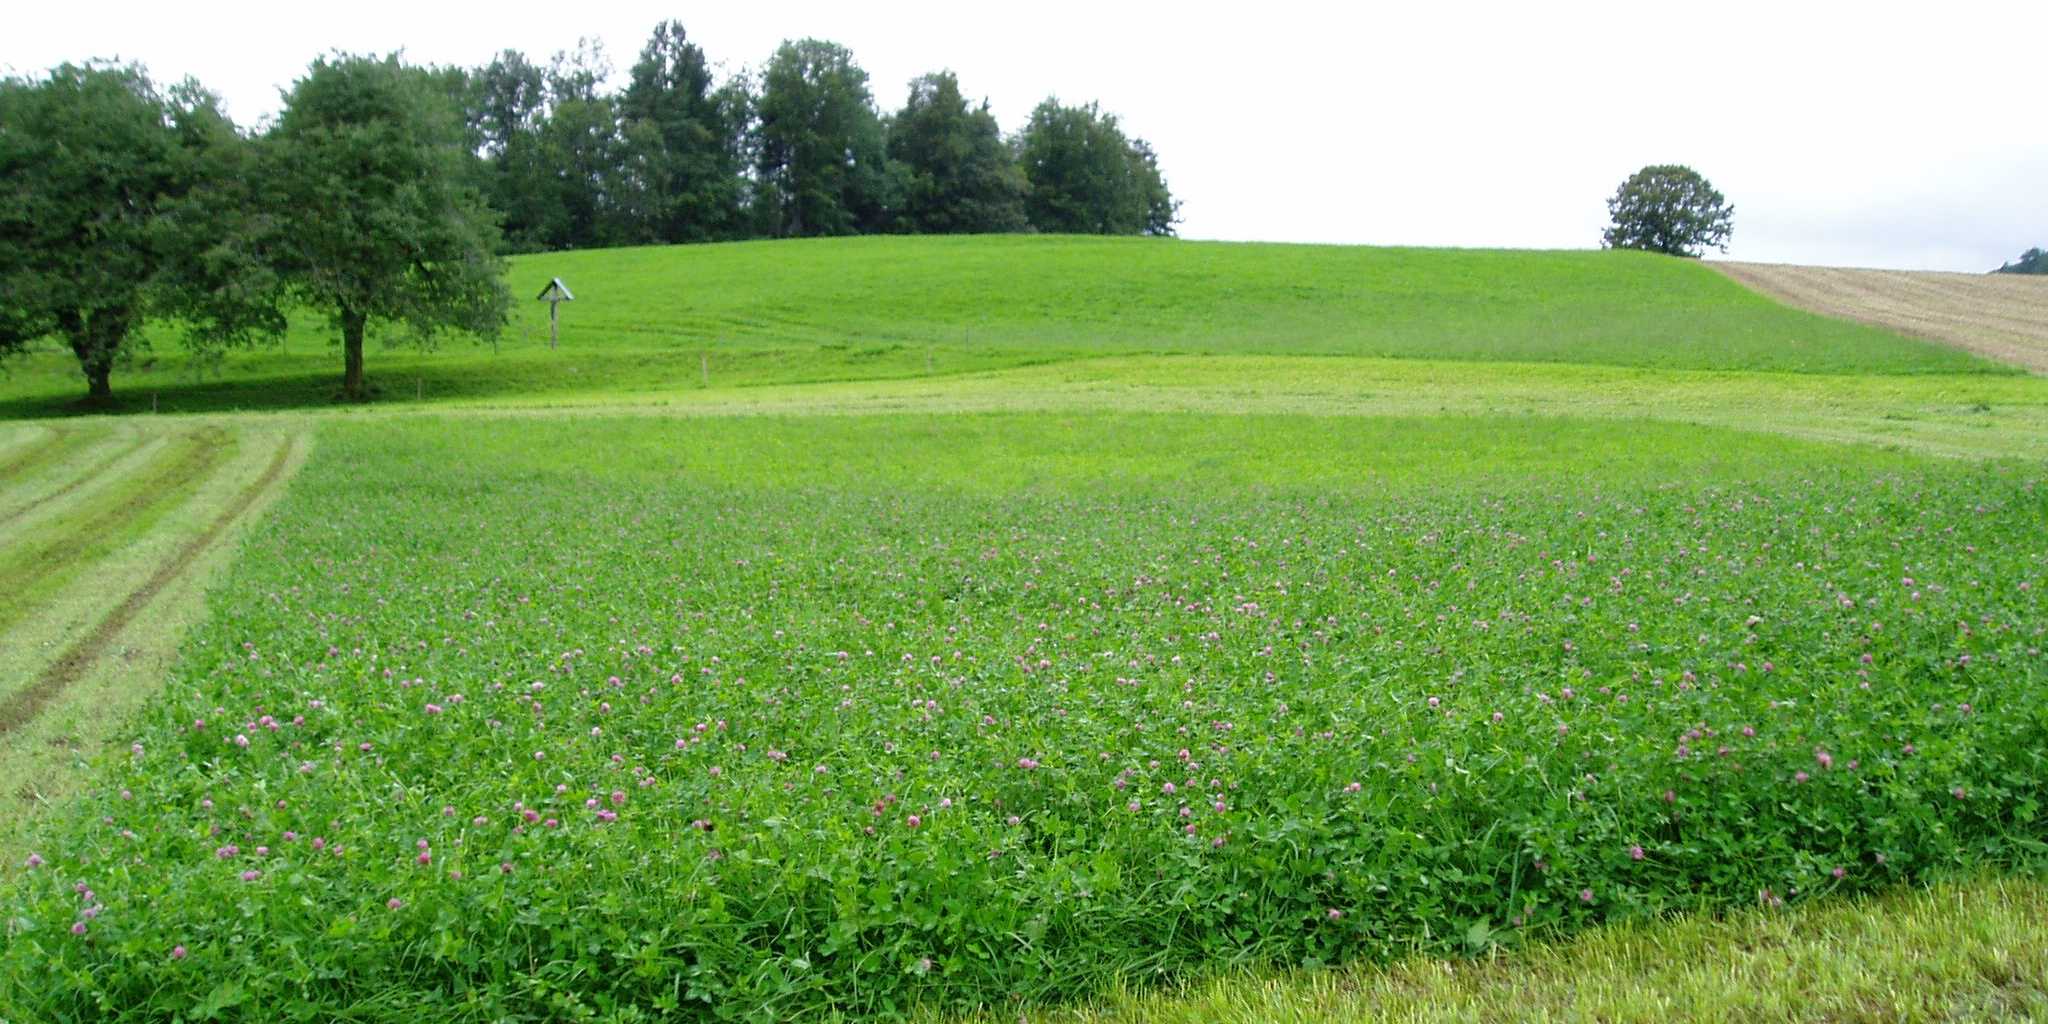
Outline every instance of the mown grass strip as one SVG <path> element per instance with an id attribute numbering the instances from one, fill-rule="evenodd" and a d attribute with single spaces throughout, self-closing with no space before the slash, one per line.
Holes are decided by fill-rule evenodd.
<path id="1" fill-rule="evenodd" d="M 1419 956 L 1396 964 L 1222 977 L 1168 992 L 1122 992 L 1094 1004 L 1024 1018 L 1046 1024 L 1408 1021 L 1423 1024 L 1505 1021 L 1913 1021 L 2036 1020 L 2048 1018 L 2048 882 L 2021 876 L 1949 883 L 1865 899 L 1816 902 L 1785 910 L 1751 910 L 1720 916 L 1700 914 L 1617 925 L 1578 938 L 1464 960 Z M 1009 1013 L 975 1020 L 1020 1019 Z"/>
<path id="2" fill-rule="evenodd" d="M 54 426 L 49 436 L 38 442 L 33 442 L 8 455 L 5 462 L 0 462 L 0 481 L 11 483 L 24 478 L 48 464 L 99 436 L 95 432 Z"/>
<path id="3" fill-rule="evenodd" d="M 6 453 L 5 461 L 0 461 L 0 479 L 12 480 L 23 470 L 46 457 L 46 453 L 63 442 L 67 432 L 61 428 L 51 428 L 50 432 L 40 439 L 27 442 Z"/>
<path id="4" fill-rule="evenodd" d="M 167 586 L 180 576 L 216 539 L 282 476 L 293 447 L 289 440 L 281 445 L 262 475 L 244 489 L 201 532 L 186 543 L 138 587 L 26 687 L 7 695 L 0 703 L 0 737 L 35 718 L 46 705 L 77 680 L 106 652 L 111 641 Z"/>
<path id="5" fill-rule="evenodd" d="M 1938 375 L 1873 377 L 1649 370 L 1606 367 L 1324 357 L 1234 356 L 1109 356 L 956 376 L 743 387 L 718 384 L 709 389 L 525 394 L 515 401 L 451 398 L 443 408 L 549 416 L 607 413 L 688 417 L 759 415 L 892 415 L 901 413 L 1150 411 L 1192 413 L 1299 413 L 1323 416 L 1544 415 L 1599 419 L 1647 419 L 1769 432 L 1828 442 L 1874 444 L 1962 458 L 2048 457 L 2048 380 L 2018 376 Z M 416 415 L 418 407 L 384 406 L 372 415 Z"/>
<path id="6" fill-rule="evenodd" d="M 50 491 L 33 496 L 14 508 L 0 512 L 0 526 L 9 525 L 39 508 L 64 497 L 91 483 L 98 481 L 110 468 L 128 458 L 150 442 L 151 438 L 137 437 L 127 444 L 93 463 L 84 470 Z"/>
<path id="7" fill-rule="evenodd" d="M 2043 1020 L 2048 1017 L 2048 884 L 2029 876 L 1936 885 L 1859 899 L 1622 924 L 1575 938 L 1467 959 L 1417 955 L 1400 963 L 1220 977 L 1161 992 L 1125 987 L 1091 1004 L 1025 1016 L 985 1014 L 967 1021 L 1028 1020 L 1042 1024 L 1209 1024 L 1386 1020 L 1435 1024 L 1508 1020 L 1597 1020 L 1610 1023 L 1679 1020 L 1803 1022 L 1945 1022 L 1949 1020 Z"/>
<path id="8" fill-rule="evenodd" d="M 21 455 L 50 440 L 50 427 L 29 423 L 23 423 L 0 431 L 0 466 L 5 466 Z"/>
<path id="9" fill-rule="evenodd" d="M 178 437 L 137 478 L 99 497 L 94 511 L 31 532 L 0 554 L 0 630 L 13 624 L 99 558 L 147 530 L 156 519 L 183 500 L 232 449 L 232 438 L 219 428 L 209 428 Z"/>

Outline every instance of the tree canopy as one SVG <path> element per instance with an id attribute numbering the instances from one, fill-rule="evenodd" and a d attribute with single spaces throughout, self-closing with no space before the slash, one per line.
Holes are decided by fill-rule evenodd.
<path id="1" fill-rule="evenodd" d="M 783 42 L 759 70 L 724 75 L 678 21 L 656 25 L 617 93 L 606 92 L 611 70 L 600 49 L 586 42 L 543 66 L 512 50 L 467 73 L 461 96 L 478 187 L 502 217 L 505 251 L 542 251 L 600 246 L 882 232 L 973 233 L 1043 230 L 1171 235 L 1178 213 L 1153 150 L 1143 139 L 1126 139 L 1115 119 L 1094 105 L 1076 109 L 1103 143 L 1104 175 L 1115 198 L 1088 191 L 1087 174 L 1070 163 L 1044 168 L 1036 217 L 1028 203 L 1034 187 L 1021 163 L 1026 133 L 1007 138 L 986 101 L 973 105 L 951 70 L 912 79 L 903 106 L 885 117 L 876 107 L 868 74 L 844 46 L 814 38 Z M 1092 202 L 1090 215 L 1061 215 Z"/>
<path id="2" fill-rule="evenodd" d="M 498 230 L 481 198 L 463 183 L 464 135 L 457 111 L 429 76 L 390 58 L 339 55 L 318 60 L 288 94 L 282 116 L 266 141 L 267 175 L 285 222 L 270 251 L 293 298 L 330 315 L 341 334 L 344 351 L 343 395 L 352 400 L 364 398 L 363 345 L 368 326 L 378 322 L 401 326 L 422 341 L 449 327 L 492 337 L 506 320 L 510 300 L 495 251 Z"/>
<path id="3" fill-rule="evenodd" d="M 764 71 L 755 113 L 758 118 L 756 168 L 764 190 L 762 216 L 768 234 L 778 236 L 841 235 L 883 230 L 891 204 L 882 125 L 867 85 L 868 77 L 842 45 L 807 38 L 780 46 Z"/>
<path id="4" fill-rule="evenodd" d="M 987 233 L 1020 231 L 1028 226 L 1024 202 L 1027 185 L 986 102 L 972 109 L 961 92 L 956 75 L 947 70 L 913 79 L 905 105 L 887 122 L 887 153 L 901 180 L 901 204 L 895 226 L 900 230 L 921 233 Z"/>
<path id="5" fill-rule="evenodd" d="M 248 250 L 247 146 L 210 95 L 189 81 L 165 95 L 135 65 L 63 64 L 38 81 L 12 77 L 0 82 L 0 302 L 0 354 L 21 350 L 38 337 L 61 336 L 79 362 L 91 403 L 111 402 L 111 374 L 116 362 L 137 341 L 139 328 L 149 319 L 176 319 L 194 345 L 231 342 L 283 326 L 261 294 L 268 284 L 267 268 Z"/>
<path id="6" fill-rule="evenodd" d="M 1732 228 L 1733 209 L 1702 175 L 1683 165 L 1648 165 L 1625 180 L 1608 202 L 1611 224 L 1602 235 L 1603 247 L 1635 249 L 1696 258 L 1708 247 L 1724 250 Z"/>
<path id="7" fill-rule="evenodd" d="M 660 23 L 631 70 L 630 81 L 620 99 L 624 153 L 636 184 L 638 241 L 673 243 L 737 238 L 745 234 L 745 133 L 752 103 L 741 82 L 715 88 L 710 64 L 701 48 L 688 41 L 679 21 Z"/>
<path id="8" fill-rule="evenodd" d="M 2048 250 L 2036 247 L 2029 249 L 2014 262 L 2004 264 L 1994 273 L 2033 274 L 2048 274 Z"/>
<path id="9" fill-rule="evenodd" d="M 723 74 L 678 21 L 658 23 L 618 90 L 602 46 L 585 39 L 542 64 L 508 49 L 480 68 L 412 67 L 393 57 L 334 55 L 314 60 L 265 132 L 244 134 L 195 81 L 161 92 L 139 66 L 100 62 L 61 66 L 42 76 L 0 78 L 0 357 L 58 337 L 77 357 L 92 400 L 108 401 L 115 365 L 152 335 L 145 322 L 175 323 L 186 345 L 202 353 L 284 332 L 287 311 L 309 308 L 333 319 L 344 347 L 343 393 L 363 398 L 363 341 L 380 324 L 426 340 L 447 329 L 489 336 L 507 317 L 498 254 L 601 246 L 880 232 L 947 233 L 1032 231 L 1171 235 L 1178 213 L 1154 151 L 1096 105 L 1041 104 L 1021 131 L 1006 137 L 987 101 L 972 104 L 951 70 L 912 79 L 903 107 L 883 117 L 865 72 L 845 47 L 815 38 L 783 42 L 760 70 Z"/>
<path id="10" fill-rule="evenodd" d="M 481 164 L 480 177 L 490 204 L 501 215 L 505 247 L 516 252 L 560 247 L 562 232 L 556 222 L 557 205 L 553 155 L 545 152 L 542 132 L 547 120 L 549 98 L 547 72 L 516 50 L 508 50 L 471 74 L 466 117 Z"/>
<path id="11" fill-rule="evenodd" d="M 1161 177 L 1153 150 L 1142 140 L 1127 139 L 1114 116 L 1100 112 L 1098 105 L 1066 106 L 1051 98 L 1036 107 L 1016 143 L 1018 159 L 1029 187 L 1026 208 L 1031 227 L 1045 232 L 1171 235 L 1178 208 Z"/>

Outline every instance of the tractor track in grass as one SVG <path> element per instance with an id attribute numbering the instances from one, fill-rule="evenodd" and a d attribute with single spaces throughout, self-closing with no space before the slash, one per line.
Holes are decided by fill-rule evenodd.
<path id="1" fill-rule="evenodd" d="M 30 499 L 25 503 L 10 511 L 0 513 L 0 526 L 7 526 L 36 510 L 73 492 L 99 479 L 108 469 L 134 454 L 154 439 L 147 437 L 138 437 L 129 444 L 95 463 L 82 473 L 54 490 Z"/>
<path id="2" fill-rule="evenodd" d="M 232 449 L 232 437 L 219 428 L 209 428 L 181 436 L 171 443 L 183 445 L 182 450 L 168 453 L 168 460 L 152 464 L 138 480 L 121 486 L 119 499 L 109 507 L 91 512 L 48 537 L 32 538 L 19 549 L 0 555 L 0 580 L 4 580 L 6 592 L 0 595 L 0 629 L 9 626 L 32 608 L 39 593 L 61 582 L 94 558 L 97 549 L 117 544 L 126 531 L 175 506 L 210 470 L 222 462 Z"/>
<path id="3" fill-rule="evenodd" d="M 10 454 L 5 462 L 0 462 L 0 479 L 11 479 L 36 469 L 59 456 L 80 440 L 80 435 L 75 431 L 60 427 L 51 427 L 49 436 L 40 441 L 22 446 L 22 450 Z"/>
<path id="4" fill-rule="evenodd" d="M 54 435 L 54 428 L 47 425 L 21 424 L 22 430 L 17 434 L 0 440 L 0 480 L 10 473 L 17 460 L 25 458 L 51 441 Z"/>
<path id="5" fill-rule="evenodd" d="M 296 446 L 295 439 L 283 440 L 261 476 L 243 488 L 200 533 L 189 539 L 141 584 L 47 666 L 28 685 L 0 700 L 0 738 L 36 719 L 41 710 L 79 679 L 108 652 L 112 642 L 164 589 L 180 578 L 201 555 L 238 519 L 281 479 Z"/>

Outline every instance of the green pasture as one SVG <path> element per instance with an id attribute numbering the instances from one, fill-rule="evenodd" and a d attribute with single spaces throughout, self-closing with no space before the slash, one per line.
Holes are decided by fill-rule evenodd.
<path id="1" fill-rule="evenodd" d="M 514 319 L 496 345 L 448 336 L 427 353 L 390 332 L 373 341 L 367 368 L 385 400 L 501 399 L 947 375 L 1115 354 L 1343 355 L 1359 357 L 1834 374 L 1994 374 L 2014 372 L 1953 350 L 1788 309 L 1690 261 L 1639 253 L 1403 249 L 1070 237 L 990 236 L 911 238 L 872 237 L 588 251 L 516 257 L 507 280 L 515 298 Z M 306 316 L 276 345 L 195 361 L 163 327 L 114 375 L 115 389 L 129 408 L 194 411 L 331 405 L 340 368 L 334 330 Z M 67 354 L 53 345 L 0 375 L 0 414 L 60 414 L 83 388 Z M 531 299 L 556 275 L 571 284 L 577 300 L 563 305 L 562 346 L 548 348 L 547 305 Z"/>
<path id="2" fill-rule="evenodd" d="M 64 359 L 43 352 L 1 378 L 0 765 L 25 779 L 0 839 L 0 1020 L 1315 1020 L 1663 1019 L 1932 1020 L 2040 1014 L 2048 682 L 2048 382 L 1911 339 L 1787 311 L 1695 263 L 1632 254 L 1390 250 L 1063 238 L 867 238 L 560 254 L 515 260 L 510 285 L 524 298 L 557 274 L 576 288 L 558 351 L 546 348 L 545 306 L 524 303 L 501 345 L 371 351 L 376 402 L 334 405 L 335 355 L 315 324 L 197 374 L 167 342 L 114 379 L 126 416 L 72 416 Z M 89 669 L 53 670 L 57 652 L 240 494 L 265 499 Z"/>

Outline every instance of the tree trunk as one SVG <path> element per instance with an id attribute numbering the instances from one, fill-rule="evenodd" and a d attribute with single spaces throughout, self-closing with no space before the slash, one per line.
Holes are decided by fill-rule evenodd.
<path id="1" fill-rule="evenodd" d="M 68 339 L 88 384 L 87 406 L 106 407 L 114 404 L 110 383 L 111 368 L 128 332 L 130 321 L 129 310 L 122 308 L 69 311 L 59 315 L 59 324 Z"/>
<path id="2" fill-rule="evenodd" d="M 359 402 L 366 400 L 363 377 L 363 346 L 367 315 L 344 307 L 340 317 L 342 326 L 345 360 L 343 395 L 346 401 Z"/>
<path id="3" fill-rule="evenodd" d="M 787 178 L 789 216 L 787 233 L 789 237 L 802 237 L 804 232 L 803 208 L 798 176 L 795 165 L 797 155 L 791 152 L 786 172 Z"/>
<path id="4" fill-rule="evenodd" d="M 110 382 L 111 359 L 103 359 L 83 368 L 88 382 L 88 404 L 96 406 L 109 406 L 113 404 Z"/>

